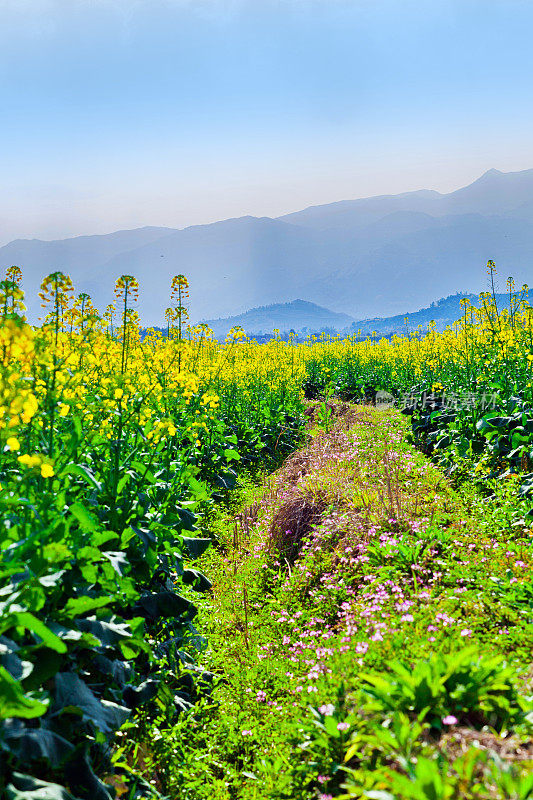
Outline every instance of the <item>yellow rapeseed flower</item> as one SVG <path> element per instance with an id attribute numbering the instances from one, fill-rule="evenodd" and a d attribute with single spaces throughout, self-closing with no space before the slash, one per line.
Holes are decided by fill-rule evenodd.
<path id="1" fill-rule="evenodd" d="M 49 464 L 44 462 L 41 466 L 41 475 L 44 479 L 45 478 L 53 477 L 55 473 L 53 467 Z"/>

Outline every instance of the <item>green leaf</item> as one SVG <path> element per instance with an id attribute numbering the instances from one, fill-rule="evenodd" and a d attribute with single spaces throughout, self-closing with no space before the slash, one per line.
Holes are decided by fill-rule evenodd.
<path id="1" fill-rule="evenodd" d="M 126 529 L 125 534 L 130 530 L 134 532 L 138 536 L 141 541 L 143 545 L 143 551 L 145 555 L 149 549 L 155 549 L 157 542 L 157 537 L 154 532 L 147 528 L 132 525 L 129 529 Z"/>
<path id="2" fill-rule="evenodd" d="M 45 588 L 51 588 L 57 585 L 63 575 L 65 574 L 66 570 L 61 570 L 56 572 L 45 575 L 38 578 L 38 582 Z"/>
<path id="3" fill-rule="evenodd" d="M 204 575 L 198 571 L 190 569 L 186 569 L 183 573 L 182 578 L 183 583 L 190 586 L 197 591 L 202 592 L 208 591 L 212 586 L 211 581 Z"/>
<path id="4" fill-rule="evenodd" d="M 38 657 L 29 676 L 23 679 L 24 690 L 29 691 L 36 690 L 43 686 L 46 681 L 57 673 L 62 663 L 62 656 L 55 651 L 48 648 L 40 648 L 38 652 Z"/>
<path id="5" fill-rule="evenodd" d="M 129 708 L 136 708 L 154 698 L 157 694 L 160 683 L 159 680 L 149 679 L 137 686 L 126 686 L 123 693 L 123 700 Z"/>
<path id="6" fill-rule="evenodd" d="M 128 564 L 128 560 L 126 554 L 122 551 L 101 551 L 101 555 L 109 560 L 114 570 L 121 576 L 124 574 L 124 570 Z"/>
<path id="7" fill-rule="evenodd" d="M 26 763 L 37 760 L 46 760 L 56 769 L 74 750 L 74 746 L 60 735 L 44 728 L 29 728 L 20 722 L 18 726 L 10 726 L 5 735 L 5 740 L 9 749 L 22 763 Z"/>
<path id="8" fill-rule="evenodd" d="M 121 727 L 128 717 L 130 710 L 113 702 L 98 699 L 88 686 L 74 673 L 60 673 L 55 676 L 55 698 L 54 711 L 63 712 L 80 710 L 84 720 L 90 721 L 100 730 L 104 733 L 109 733 Z"/>
<path id="9" fill-rule="evenodd" d="M 101 483 L 97 481 L 93 473 L 85 466 L 73 463 L 66 466 L 65 468 L 58 477 L 62 478 L 68 475 L 74 475 L 81 478 L 89 485 L 99 491 L 102 489 Z"/>
<path id="10" fill-rule="evenodd" d="M 135 469 L 139 476 L 143 478 L 146 481 L 151 484 L 155 483 L 156 480 L 152 472 L 148 468 L 147 470 L 147 465 L 142 464 L 142 462 L 134 461 L 131 465 L 133 469 Z"/>
<path id="11" fill-rule="evenodd" d="M 80 503 L 73 503 L 69 509 L 70 513 L 77 519 L 80 524 L 81 529 L 85 532 L 94 532 L 98 530 L 99 526 L 98 520 L 90 514 L 84 506 Z"/>
<path id="12" fill-rule="evenodd" d="M 184 614 L 191 620 L 196 614 L 196 607 L 189 601 L 174 592 L 168 591 L 163 591 L 158 593 L 148 594 L 143 595 L 135 605 L 134 609 L 136 613 L 140 613 L 149 618 L 156 619 L 161 617 L 168 618 L 178 618 Z"/>
<path id="13" fill-rule="evenodd" d="M 48 705 L 38 700 L 25 695 L 20 683 L 14 679 L 4 667 L 0 666 L 0 719 L 7 719 L 12 717 L 19 718 L 32 719 L 41 716 L 47 711 Z"/>
<path id="14" fill-rule="evenodd" d="M 75 797 L 63 787 L 57 784 L 42 781 L 34 777 L 15 772 L 12 777 L 12 781 L 6 788 L 6 800 L 80 800 Z"/>
<path id="15" fill-rule="evenodd" d="M 67 653 L 67 646 L 42 622 L 29 612 L 15 612 L 8 616 L 12 618 L 14 625 L 23 627 L 31 631 L 39 637 L 47 647 L 60 653 Z"/>
<path id="16" fill-rule="evenodd" d="M 97 597 L 82 596 L 78 598 L 70 598 L 65 607 L 65 611 L 68 616 L 72 618 L 83 614 L 89 611 L 107 606 L 115 600 L 111 596 Z"/>
<path id="17" fill-rule="evenodd" d="M 324 727 L 328 735 L 334 738 L 340 738 L 340 732 L 337 728 L 337 719 L 332 716 L 326 716 L 324 722 Z"/>
<path id="18" fill-rule="evenodd" d="M 104 647 L 114 646 L 124 639 L 128 639 L 132 637 L 132 633 L 128 624 L 123 622 L 117 622 L 115 617 L 112 617 L 110 621 L 106 621 L 100 620 L 95 617 L 76 619 L 76 624 L 81 631 L 90 633 L 96 637 Z"/>
<path id="19" fill-rule="evenodd" d="M 176 512 L 178 515 L 180 522 L 184 529 L 191 531 L 196 531 L 195 524 L 197 520 L 196 516 L 193 512 L 186 508 L 182 507 L 177 507 Z"/>
<path id="20" fill-rule="evenodd" d="M 181 537 L 187 556 L 192 560 L 199 558 L 208 548 L 211 544 L 211 539 L 201 538 L 197 538 Z"/>

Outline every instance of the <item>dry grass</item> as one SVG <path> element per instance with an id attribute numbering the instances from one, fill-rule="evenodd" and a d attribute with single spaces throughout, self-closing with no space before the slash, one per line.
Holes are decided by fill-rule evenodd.
<path id="1" fill-rule="evenodd" d="M 533 741 L 520 742 L 517 737 L 511 736 L 503 738 L 489 731 L 478 731 L 465 727 L 459 727 L 441 736 L 439 743 L 439 747 L 449 760 L 454 760 L 465 754 L 473 745 L 483 751 L 495 753 L 503 760 L 521 762 L 533 760 Z"/>
<path id="2" fill-rule="evenodd" d="M 380 422 L 382 413 L 371 407 L 331 401 L 332 422 L 330 431 L 318 430 L 313 420 L 319 404 L 309 405 L 308 428 L 310 432 L 306 446 L 292 454 L 276 472 L 267 479 L 263 496 L 237 517 L 233 544 L 234 570 L 238 571 L 238 562 L 249 551 L 248 547 L 259 531 L 265 550 L 279 554 L 281 561 L 291 565 L 298 557 L 304 541 L 309 535 L 320 536 L 321 525 L 327 525 L 329 532 L 328 547 L 363 540 L 372 525 L 383 518 L 414 519 L 421 515 L 430 516 L 436 501 L 426 495 L 431 481 L 415 482 L 404 472 L 402 460 L 395 451 L 398 445 L 384 433 Z"/>
<path id="3" fill-rule="evenodd" d="M 319 521 L 327 506 L 326 501 L 304 496 L 297 496 L 282 503 L 272 519 L 269 532 L 269 545 L 271 549 L 277 551 L 281 557 L 291 564 L 297 556 L 304 538 Z"/>
<path id="4" fill-rule="evenodd" d="M 346 489 L 354 484 L 357 462 L 351 458 L 353 443 L 348 431 L 358 425 L 373 426 L 372 411 L 363 407 L 355 408 L 346 403 L 331 403 L 333 424 L 329 432 L 320 431 L 309 437 L 307 445 L 287 458 L 283 466 L 272 475 L 267 483 L 267 489 L 259 503 L 255 503 L 238 517 L 241 530 L 237 536 L 240 545 L 244 545 L 249 538 L 250 529 L 259 523 L 263 527 L 266 549 L 279 554 L 283 560 L 290 564 L 296 559 L 306 536 L 321 523 L 327 510 L 336 511 L 340 508 L 353 511 L 353 506 L 345 497 L 351 493 Z M 308 428 L 313 430 L 316 404 L 310 406 L 308 412 L 309 421 Z"/>

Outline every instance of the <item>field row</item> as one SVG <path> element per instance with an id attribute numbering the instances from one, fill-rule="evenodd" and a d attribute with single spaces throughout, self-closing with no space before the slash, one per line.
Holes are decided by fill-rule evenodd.
<path id="1" fill-rule="evenodd" d="M 520 492 L 528 499 L 533 412 L 530 365 L 533 360 L 533 332 L 530 306 L 511 293 L 509 311 L 499 311 L 487 296 L 480 313 L 468 307 L 454 330 L 379 341 L 315 341 L 300 345 L 274 340 L 260 347 L 235 330 L 224 345 L 212 340 L 206 327 L 187 325 L 187 282 L 181 275 L 173 280 L 165 330 L 142 330 L 135 308 L 139 287 L 131 275 L 117 280 L 115 304 L 99 315 L 86 293 L 75 298 L 70 279 L 56 272 L 42 283 L 43 322 L 38 328 L 25 323 L 20 270 L 11 267 L 0 287 L 1 328 L 0 421 L 1 604 L 0 657 L 0 791 L 16 799 L 40 788 L 39 780 L 65 787 L 76 797 L 110 798 L 109 775 L 128 775 L 130 798 L 150 791 L 124 761 L 115 762 L 114 737 L 141 704 L 151 701 L 178 717 L 194 699 L 195 691 L 183 669 L 205 644 L 194 624 L 197 592 L 209 590 L 210 582 L 192 563 L 211 543 L 207 524 L 214 507 L 234 487 L 238 473 L 271 469 L 302 440 L 305 397 L 319 396 L 316 425 L 329 432 L 334 394 L 354 401 L 374 398 L 378 389 L 390 392 L 412 417 L 412 435 L 418 444 L 458 477 L 471 477 L 485 487 L 520 472 Z M 65 790 L 56 788 L 54 797 L 66 798 Z"/>

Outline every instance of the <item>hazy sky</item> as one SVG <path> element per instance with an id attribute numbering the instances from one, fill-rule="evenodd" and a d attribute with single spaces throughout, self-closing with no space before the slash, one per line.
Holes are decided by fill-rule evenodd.
<path id="1" fill-rule="evenodd" d="M 423 188 L 448 191 L 470 182 L 491 166 L 506 171 L 533 167 L 533 1 L 523 0 L 0 0 L 0 151 L 3 155 L 0 206 L 0 244 L 17 237 L 53 238 L 151 224 L 177 227 L 245 214 L 277 215 L 309 205 L 342 199 Z"/>

